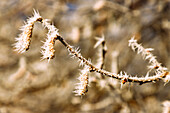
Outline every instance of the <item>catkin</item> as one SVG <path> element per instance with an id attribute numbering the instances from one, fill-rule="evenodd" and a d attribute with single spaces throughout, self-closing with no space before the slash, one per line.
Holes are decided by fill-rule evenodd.
<path id="1" fill-rule="evenodd" d="M 74 92 L 76 96 L 80 96 L 85 95 L 85 94 L 88 90 L 88 77 L 89 67 L 88 66 L 84 66 L 86 67 L 82 70 L 80 75 L 78 79 L 80 82 L 76 84 L 75 91 Z"/>
<path id="2" fill-rule="evenodd" d="M 20 30 L 23 32 L 16 38 L 14 39 L 17 41 L 14 45 L 15 51 L 19 51 L 17 52 L 22 53 L 28 50 L 30 45 L 32 34 L 33 29 L 34 25 L 35 22 L 37 21 L 41 21 L 42 19 L 42 18 L 39 14 L 39 13 L 34 10 L 34 16 L 28 19 L 27 18 L 27 22 L 26 20 L 24 27 L 23 25 Z"/>

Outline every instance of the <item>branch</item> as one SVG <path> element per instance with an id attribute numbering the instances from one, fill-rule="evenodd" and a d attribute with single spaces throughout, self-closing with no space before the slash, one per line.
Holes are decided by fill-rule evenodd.
<path id="1" fill-rule="evenodd" d="M 63 37 L 58 33 L 58 29 L 53 25 L 52 26 L 49 22 L 49 20 L 45 19 L 42 18 L 39 13 L 34 10 L 34 16 L 28 19 L 25 26 L 23 26 L 21 30 L 22 32 L 16 40 L 17 42 L 14 44 L 15 50 L 21 53 L 22 53 L 29 49 L 30 42 L 35 21 L 36 22 L 40 22 L 44 27 L 48 29 L 47 38 L 42 47 L 43 50 L 41 52 L 43 56 L 42 55 L 42 59 L 47 59 L 50 61 L 54 56 L 55 51 L 54 48 L 55 41 L 59 41 L 66 47 L 70 54 L 77 58 L 80 64 L 81 64 L 88 67 L 88 71 L 91 72 L 96 72 L 101 74 L 104 76 L 110 77 L 121 80 L 122 84 L 124 84 L 127 82 L 135 82 L 140 84 L 140 85 L 144 83 L 159 81 L 159 80 L 163 79 L 165 83 L 168 83 L 170 79 L 170 72 L 167 71 L 167 68 L 161 66 L 161 62 L 160 64 L 156 59 L 156 57 L 152 55 L 150 51 L 154 49 L 147 49 L 143 48 L 140 44 L 137 43 L 137 39 L 136 41 L 133 36 L 131 40 L 129 40 L 129 46 L 133 47 L 132 48 L 132 50 L 137 50 L 137 53 L 141 53 L 144 58 L 149 60 L 149 65 L 150 63 L 149 69 L 156 69 L 155 73 L 156 74 L 152 76 L 138 77 L 133 77 L 129 75 L 125 72 L 123 73 L 121 72 L 120 74 L 112 73 L 103 69 L 98 68 L 93 65 L 90 61 L 83 57 L 78 49 L 75 49 L 65 41 Z M 80 95 L 84 94 L 86 91 L 86 85 L 88 85 L 88 81 L 87 84 L 84 84 L 84 89 L 80 90 L 84 93 L 79 92 L 76 94 Z M 84 78 L 86 81 L 88 80 L 88 76 Z"/>

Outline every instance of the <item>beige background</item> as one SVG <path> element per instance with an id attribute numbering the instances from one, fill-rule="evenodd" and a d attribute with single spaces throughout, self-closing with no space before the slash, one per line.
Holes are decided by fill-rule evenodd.
<path id="1" fill-rule="evenodd" d="M 163 82 L 159 81 L 155 83 L 148 83 L 141 86 L 138 84 L 125 84 L 121 90 L 120 87 L 120 81 L 107 78 L 104 80 L 99 79 L 100 75 L 93 73 L 90 74 L 90 85 L 88 93 L 82 97 L 76 97 L 72 92 L 73 92 L 81 68 L 76 59 L 70 58 L 68 52 L 61 43 L 57 42 L 55 44 L 55 58 L 48 63 L 47 60 L 40 61 L 41 59 L 40 49 L 43 44 L 42 41 L 45 41 L 47 30 L 42 27 L 39 23 L 35 24 L 30 50 L 23 54 L 19 54 L 14 51 L 12 44 L 15 44 L 15 38 L 20 34 L 19 28 L 23 25 L 27 18 L 31 16 L 34 9 L 38 10 L 43 18 L 51 19 L 54 25 L 58 28 L 61 35 L 72 45 L 80 48 L 83 56 L 92 60 L 95 65 L 100 54 L 100 48 L 93 48 L 96 42 L 95 37 L 100 37 L 104 34 L 108 50 L 106 55 L 104 68 L 109 71 L 118 73 L 121 71 L 125 71 L 133 76 L 138 75 L 136 76 L 146 75 L 147 71 L 147 61 L 144 61 L 140 55 L 136 55 L 128 46 L 128 41 L 134 33 L 139 41 L 145 48 L 150 47 L 155 49 L 153 53 L 162 64 L 164 66 L 170 69 L 170 2 L 166 0 L 112 0 L 104 2 L 93 0 L 1 0 L 0 3 L 0 113 L 114 113 L 158 113 L 163 112 L 164 105 L 163 102 L 170 99 L 170 86 L 169 82 L 165 87 Z M 109 82 L 111 86 L 108 85 Z"/>

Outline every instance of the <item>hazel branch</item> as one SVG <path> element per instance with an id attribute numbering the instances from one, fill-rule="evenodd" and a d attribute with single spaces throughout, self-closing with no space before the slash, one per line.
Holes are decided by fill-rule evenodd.
<path id="1" fill-rule="evenodd" d="M 151 82 L 158 81 L 161 79 L 166 78 L 164 77 L 170 76 L 170 73 L 166 71 L 165 72 L 161 72 L 161 73 L 158 71 L 155 76 L 147 77 L 133 77 L 129 75 L 126 73 L 122 74 L 124 73 L 119 74 L 111 73 L 105 70 L 101 69 L 100 69 L 96 67 L 90 62 L 84 58 L 81 54 L 75 51 L 61 36 L 58 36 L 57 39 L 67 48 L 70 53 L 79 59 L 79 60 L 83 62 L 83 64 L 88 66 L 92 69 L 89 70 L 92 72 L 96 72 L 102 74 L 102 75 L 118 79 L 124 81 L 123 85 L 126 82 L 136 82 L 140 84 Z"/>
<path id="2" fill-rule="evenodd" d="M 149 48 L 147 49 L 143 48 L 140 44 L 137 43 L 137 39 L 136 41 L 133 36 L 131 40 L 129 40 L 129 46 L 133 47 L 132 48 L 132 50 L 137 50 L 138 55 L 140 52 L 144 58 L 149 60 L 149 65 L 150 63 L 149 69 L 156 69 L 155 74 L 154 76 L 137 77 L 133 77 L 127 74 L 126 72 L 118 74 L 114 73 L 112 73 L 103 69 L 98 68 L 93 65 L 90 60 L 88 60 L 82 56 L 79 50 L 77 49 L 75 49 L 65 41 L 63 37 L 58 33 L 58 29 L 53 25 L 52 26 L 49 22 L 49 20 L 45 19 L 42 18 L 39 13 L 34 10 L 34 16 L 28 19 L 26 23 L 21 30 L 22 30 L 22 33 L 14 40 L 18 41 L 14 44 L 15 50 L 22 54 L 24 52 L 29 49 L 31 37 L 32 36 L 32 32 L 34 25 L 35 22 L 40 22 L 44 27 L 48 29 L 47 38 L 42 47 L 43 50 L 41 50 L 42 56 L 43 54 L 42 59 L 49 59 L 49 60 L 53 58 L 55 53 L 54 47 L 55 41 L 59 41 L 66 47 L 70 54 L 77 58 L 80 64 L 88 67 L 88 71 L 91 72 L 96 72 L 101 74 L 104 76 L 110 77 L 121 80 L 123 84 L 127 82 L 135 82 L 141 84 L 145 83 L 158 81 L 162 79 L 165 83 L 169 82 L 170 78 L 170 72 L 168 72 L 166 68 L 161 66 L 161 65 L 162 64 L 157 61 L 155 56 L 153 56 L 151 52 L 149 52 L 153 50 Z M 82 95 L 86 88 L 86 85 L 83 85 L 84 88 L 80 89 L 82 90 L 77 91 L 77 94 Z M 87 85 L 89 84 L 86 81 Z"/>

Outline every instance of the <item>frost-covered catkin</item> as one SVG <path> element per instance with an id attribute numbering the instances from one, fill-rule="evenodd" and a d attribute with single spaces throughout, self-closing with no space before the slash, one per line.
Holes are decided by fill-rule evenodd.
<path id="1" fill-rule="evenodd" d="M 34 26 L 34 23 L 37 21 L 41 21 L 42 19 L 42 18 L 39 14 L 39 13 L 34 10 L 34 16 L 28 19 L 25 25 L 20 28 L 22 29 L 19 29 L 23 32 L 16 38 L 14 39 L 17 41 L 14 45 L 15 51 L 19 51 L 17 52 L 22 53 L 29 49 L 30 44 L 32 35 L 32 31 Z"/>
<path id="2" fill-rule="evenodd" d="M 43 54 L 42 59 L 49 59 L 49 60 L 53 58 L 54 56 L 55 51 L 54 48 L 55 41 L 57 38 L 58 35 L 59 37 L 58 29 L 53 25 L 52 25 L 48 22 L 49 20 L 48 19 L 44 19 L 42 22 L 43 26 L 47 28 L 48 30 L 47 38 L 46 41 L 45 41 L 43 46 L 41 48 L 44 50 L 41 50 L 42 56 Z"/>
<path id="3" fill-rule="evenodd" d="M 41 47 L 43 50 L 41 52 L 43 56 L 42 55 L 42 59 L 49 59 L 49 60 L 53 58 L 54 56 L 54 52 L 55 52 L 54 48 L 55 40 L 56 36 L 52 36 L 52 34 L 47 34 L 47 38 L 45 42 L 44 41 L 44 45 Z"/>
<path id="4" fill-rule="evenodd" d="M 82 70 L 80 75 L 78 79 L 80 82 L 76 84 L 75 91 L 74 92 L 76 96 L 80 96 L 85 95 L 85 94 L 88 90 L 88 77 L 89 67 L 88 66 L 84 66 L 86 67 Z"/>

